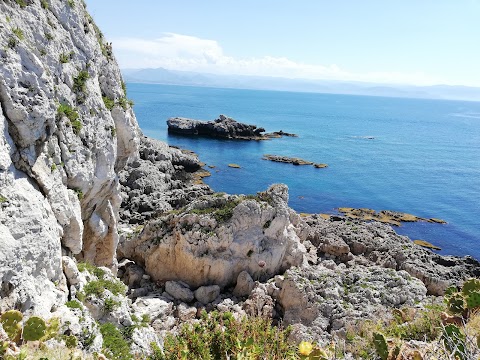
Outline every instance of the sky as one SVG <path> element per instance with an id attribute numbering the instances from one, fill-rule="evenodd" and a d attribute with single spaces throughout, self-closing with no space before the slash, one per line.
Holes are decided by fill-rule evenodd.
<path id="1" fill-rule="evenodd" d="M 399 84 L 428 85 L 440 84 L 480 86 L 480 0 L 400 0 L 394 1 L 374 0 L 192 0 L 158 1 L 146 0 L 86 0 L 87 8 L 112 46 L 120 68 L 158 68 L 223 74 L 256 75 L 297 78 L 339 80 Z"/>

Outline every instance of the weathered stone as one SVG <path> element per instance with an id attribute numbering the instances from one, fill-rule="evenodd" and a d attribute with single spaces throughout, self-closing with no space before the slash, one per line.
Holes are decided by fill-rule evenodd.
<path id="1" fill-rule="evenodd" d="M 187 285 L 176 281 L 167 281 L 165 285 L 165 289 L 167 293 L 169 293 L 173 298 L 186 302 L 190 302 L 194 299 L 194 295 L 193 293 Z"/>
<path id="2" fill-rule="evenodd" d="M 243 271 L 238 275 L 236 285 L 232 293 L 236 296 L 242 297 L 245 296 L 249 296 L 255 285 L 255 283 L 250 275 L 247 271 Z"/>
<path id="3" fill-rule="evenodd" d="M 200 302 L 203 304 L 207 304 L 213 301 L 219 296 L 220 292 L 220 287 L 217 285 L 212 285 L 210 286 L 203 286 L 198 288 L 194 293 L 195 298 Z"/>

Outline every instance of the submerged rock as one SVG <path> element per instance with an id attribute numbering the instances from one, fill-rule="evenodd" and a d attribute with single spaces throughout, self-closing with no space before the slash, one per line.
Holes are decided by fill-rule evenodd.
<path id="1" fill-rule="evenodd" d="M 266 154 L 264 155 L 263 156 L 263 160 L 270 160 L 268 161 L 287 163 L 295 165 L 311 165 L 315 167 L 316 168 L 325 168 L 329 166 L 326 164 L 320 163 L 316 163 L 299 158 L 295 157 L 291 157 L 275 155 Z"/>

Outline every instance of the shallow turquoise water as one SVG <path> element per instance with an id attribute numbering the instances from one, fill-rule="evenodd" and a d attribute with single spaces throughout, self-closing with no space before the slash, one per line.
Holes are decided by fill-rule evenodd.
<path id="1" fill-rule="evenodd" d="M 447 221 L 447 225 L 423 223 L 407 224 L 395 230 L 414 239 L 424 239 L 442 247 L 441 254 L 468 255 L 480 258 L 480 103 L 465 102 L 265 91 L 190 87 L 128 83 L 128 96 L 134 100 L 137 119 L 145 134 L 197 152 L 203 162 L 216 166 L 211 177 L 204 180 L 215 190 L 233 193 L 254 193 L 278 182 L 286 183 L 290 189 L 290 206 L 298 211 L 334 213 L 337 207 L 364 207 L 402 211 L 420 216 L 441 218 Z M 205 120 L 211 120 L 224 113 L 239 121 L 259 125 L 270 131 L 281 130 L 298 134 L 298 138 L 285 138 L 259 142 L 233 141 L 172 136 L 167 133 L 166 119 L 175 115 Z M 330 165 L 325 170 L 307 166 L 300 167 L 261 160 L 263 153 L 294 156 Z M 228 168 L 227 163 L 238 163 L 242 169 Z"/>

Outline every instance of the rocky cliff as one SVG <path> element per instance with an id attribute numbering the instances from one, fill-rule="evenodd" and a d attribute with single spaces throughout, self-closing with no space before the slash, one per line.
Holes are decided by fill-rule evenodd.
<path id="1" fill-rule="evenodd" d="M 62 254 L 84 259 L 97 264 L 115 268 L 116 260 L 118 210 L 121 202 L 117 172 L 137 153 L 139 131 L 135 116 L 127 99 L 120 72 L 109 45 L 87 12 L 83 1 L 40 0 L 0 1 L 0 240 L 0 311 L 8 308 L 33 309 L 40 313 L 46 313 L 65 301 L 68 293 L 61 262 Z"/>

